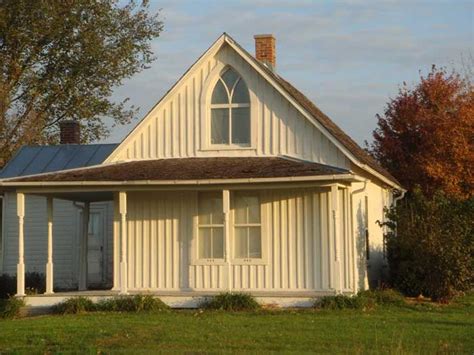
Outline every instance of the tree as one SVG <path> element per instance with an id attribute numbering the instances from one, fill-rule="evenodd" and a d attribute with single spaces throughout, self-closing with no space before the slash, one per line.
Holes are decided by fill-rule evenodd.
<path id="1" fill-rule="evenodd" d="M 474 280 L 474 221 L 472 217 L 474 213 L 474 199 L 461 200 L 447 197 L 443 192 L 436 192 L 433 196 L 427 197 L 416 187 L 409 196 L 387 211 L 387 221 L 382 225 L 387 225 L 390 230 L 386 233 L 387 249 L 391 285 L 410 297 L 422 294 L 428 296 L 437 301 L 447 301 L 457 294 L 472 289 Z"/>
<path id="2" fill-rule="evenodd" d="M 127 123 L 135 116 L 136 110 L 133 106 L 127 107 L 127 100 L 113 103 L 111 96 L 114 88 L 130 77 L 144 69 L 155 59 L 151 50 L 151 40 L 159 36 L 163 26 L 157 14 L 150 14 L 147 2 L 137 4 L 133 1 L 126 3 L 116 0 L 0 0 L 0 168 L 17 148 L 24 144 L 57 142 L 58 122 L 65 119 L 74 119 L 81 123 L 84 143 L 107 136 L 108 130 L 103 118 L 111 118 L 115 125 Z"/>
<path id="3" fill-rule="evenodd" d="M 374 141 L 369 149 L 381 164 L 395 176 L 405 188 L 413 189 L 418 183 L 424 192 L 431 195 L 438 189 L 453 197 L 468 198 L 473 195 L 474 187 L 474 92 L 472 83 L 454 72 L 450 73 L 443 69 L 439 69 L 434 66 L 426 77 L 420 76 L 420 82 L 413 89 L 404 84 L 396 98 L 390 100 L 383 115 L 377 115 L 379 125 L 373 133 Z"/>

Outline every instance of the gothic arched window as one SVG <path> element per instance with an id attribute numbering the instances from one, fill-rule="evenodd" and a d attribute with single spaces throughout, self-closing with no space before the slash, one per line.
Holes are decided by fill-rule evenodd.
<path id="1" fill-rule="evenodd" d="M 222 73 L 213 90 L 211 102 L 211 144 L 220 145 L 225 145 L 250 146 L 250 101 L 248 89 L 245 83 L 242 79 L 232 68 L 229 68 Z"/>

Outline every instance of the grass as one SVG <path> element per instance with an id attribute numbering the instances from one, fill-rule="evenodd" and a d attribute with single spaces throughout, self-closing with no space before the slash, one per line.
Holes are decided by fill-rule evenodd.
<path id="1" fill-rule="evenodd" d="M 119 352 L 147 353 L 152 351 L 181 352 L 233 351 L 238 352 L 251 351 L 361 353 L 474 353 L 474 293 L 448 306 L 413 305 L 376 307 L 373 311 L 351 310 L 275 310 L 233 313 L 221 311 L 186 310 L 165 312 L 156 314 L 114 313 L 92 313 L 58 316 L 43 316 L 11 320 L 0 320 L 0 353 L 23 352 L 45 353 L 72 352 L 78 353 Z"/>

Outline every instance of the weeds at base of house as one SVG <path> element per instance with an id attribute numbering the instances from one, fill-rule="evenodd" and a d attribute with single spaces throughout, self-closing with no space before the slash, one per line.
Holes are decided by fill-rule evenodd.
<path id="1" fill-rule="evenodd" d="M 154 313 L 170 309 L 169 307 L 159 299 L 149 295 L 136 295 L 132 296 L 120 296 L 100 301 L 96 303 L 85 297 L 76 297 L 70 298 L 54 306 L 53 312 L 59 314 L 79 314 L 89 312 L 134 312 L 132 313 L 147 312 Z"/>
<path id="2" fill-rule="evenodd" d="M 253 311 L 257 310 L 261 308 L 261 306 L 252 295 L 244 293 L 236 293 L 229 292 L 223 293 L 206 300 L 202 304 L 201 302 L 200 308 L 214 310 L 237 311 Z"/>
<path id="3" fill-rule="evenodd" d="M 8 319 L 12 319 L 20 316 L 21 309 L 26 305 L 22 299 L 14 297 L 11 297 L 7 299 L 0 299 L 0 318 Z"/>

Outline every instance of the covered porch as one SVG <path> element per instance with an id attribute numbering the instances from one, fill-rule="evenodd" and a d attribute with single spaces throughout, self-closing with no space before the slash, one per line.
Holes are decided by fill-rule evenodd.
<path id="1" fill-rule="evenodd" d="M 204 297 L 227 291 L 249 292 L 265 301 L 281 303 L 307 302 L 314 297 L 337 293 L 355 293 L 357 288 L 356 261 L 357 254 L 352 225 L 352 211 L 351 207 L 352 183 L 361 179 L 343 170 L 333 174 L 290 176 L 206 179 L 108 181 L 89 180 L 82 175 L 80 180 L 72 181 L 63 174 L 52 182 L 51 177 L 40 177 L 40 181 L 19 181 L 3 182 L 4 188 L 15 189 L 17 198 L 18 236 L 17 297 L 26 297 L 27 303 L 33 305 L 55 303 L 66 297 L 81 295 L 98 298 L 139 293 L 156 295 L 174 306 L 192 305 Z M 54 293 L 53 199 L 63 199 L 80 203 L 83 209 L 81 241 L 79 251 L 79 291 Z M 87 290 L 87 235 L 91 202 L 113 201 L 114 208 L 113 229 L 113 284 L 110 290 L 97 291 Z M 47 201 L 47 262 L 45 266 L 46 284 L 45 295 L 26 296 L 24 245 L 25 195 L 43 195 Z M 252 217 L 252 200 L 258 208 Z"/>

